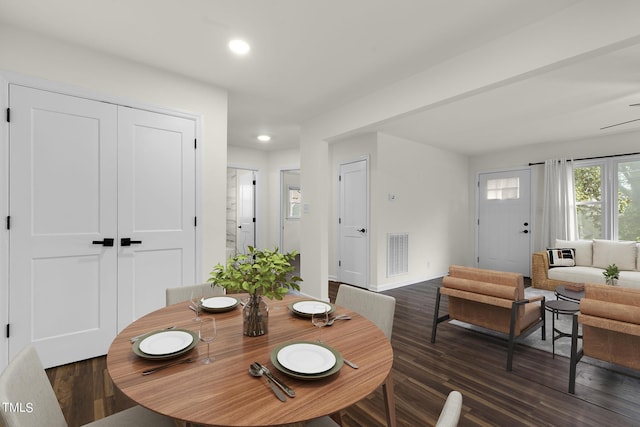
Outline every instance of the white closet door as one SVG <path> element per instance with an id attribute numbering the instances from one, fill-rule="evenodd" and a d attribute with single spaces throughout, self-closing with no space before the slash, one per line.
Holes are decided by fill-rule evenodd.
<path id="1" fill-rule="evenodd" d="M 123 107 L 118 108 L 119 129 L 118 212 L 119 244 L 118 297 L 119 329 L 123 328 L 138 317 L 165 305 L 165 288 L 195 283 L 195 124 L 194 120 Z M 131 239 L 131 246 L 123 245 L 122 239 Z"/>
<path id="2" fill-rule="evenodd" d="M 117 109 L 113 105 L 14 85 L 10 85 L 9 93 L 11 113 L 10 132 L 10 207 L 11 223 L 10 236 L 9 313 L 11 329 L 9 344 L 9 358 L 29 343 L 34 343 L 45 367 L 53 366 L 104 354 L 116 333 L 117 269 L 117 247 L 92 243 L 116 238 L 117 192 Z"/>

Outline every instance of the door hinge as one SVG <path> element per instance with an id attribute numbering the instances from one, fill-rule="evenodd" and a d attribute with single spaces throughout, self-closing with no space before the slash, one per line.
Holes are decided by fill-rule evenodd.
<path id="1" fill-rule="evenodd" d="M 6 324 L 6 338 L 9 338 L 10 336 L 10 324 L 8 324 L 10 323 Z"/>
<path id="2" fill-rule="evenodd" d="M 10 230 L 11 222 L 11 218 L 12 217 L 8 216 L 6 218 L 6 230 Z"/>
<path id="3" fill-rule="evenodd" d="M 478 262 L 478 265 L 480 260 L 478 256 L 477 258 L 477 264 Z"/>
<path id="4" fill-rule="evenodd" d="M 198 216 L 194 217 L 194 227 L 197 227 L 197 217 Z"/>
<path id="5" fill-rule="evenodd" d="M 252 218 L 252 222 L 255 223 L 256 223 L 256 218 L 254 218 L 256 217 Z"/>
<path id="6" fill-rule="evenodd" d="M 252 185 L 255 186 L 256 186 L 256 182 L 255 178 L 252 182 Z"/>
<path id="7" fill-rule="evenodd" d="M 338 266 L 341 267 L 341 260 L 338 261 Z"/>
<path id="8" fill-rule="evenodd" d="M 6 121 L 10 123 L 10 108 L 7 108 L 6 111 Z"/>
<path id="9" fill-rule="evenodd" d="M 340 176 L 339 174 L 338 181 L 341 182 L 342 176 L 341 178 L 341 174 Z"/>
<path id="10" fill-rule="evenodd" d="M 338 221 L 339 224 L 341 224 L 341 218 L 339 218 Z"/>

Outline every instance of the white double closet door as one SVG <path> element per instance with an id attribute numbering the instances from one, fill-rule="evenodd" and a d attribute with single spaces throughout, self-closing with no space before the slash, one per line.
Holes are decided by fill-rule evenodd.
<path id="1" fill-rule="evenodd" d="M 29 343 L 35 344 L 46 368 L 105 354 L 116 333 L 135 319 L 165 304 L 165 288 L 195 283 L 195 120 L 167 115 L 15 85 L 9 85 L 10 123 L 10 181 L 9 314 L 10 324 L 9 359 Z"/>

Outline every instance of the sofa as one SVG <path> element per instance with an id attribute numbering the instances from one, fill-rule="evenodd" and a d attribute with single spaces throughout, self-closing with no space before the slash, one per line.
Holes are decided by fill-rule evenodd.
<path id="1" fill-rule="evenodd" d="M 541 328 L 541 339 L 545 339 L 544 295 L 526 299 L 524 295 L 524 279 L 522 274 L 482 269 L 471 267 L 452 265 L 449 269 L 449 275 L 443 278 L 441 287 L 437 289 L 432 329 L 431 343 L 435 343 L 438 323 L 450 320 L 457 320 L 501 333 L 508 338 L 507 371 L 511 371 L 514 347 L 516 342 Z M 440 308 L 441 295 L 448 296 L 448 314 L 440 316 L 439 312 Z"/>
<path id="2" fill-rule="evenodd" d="M 532 287 L 554 291 L 558 285 L 563 285 L 571 283 L 584 283 L 605 284 L 606 282 L 603 272 L 608 265 L 616 263 L 620 271 L 616 286 L 640 289 L 640 244 L 632 241 L 617 241 L 597 239 L 591 240 L 579 240 L 571 241 L 558 239 L 555 243 L 555 247 L 532 254 Z"/>
<path id="3" fill-rule="evenodd" d="M 575 385 L 577 364 L 583 355 L 636 370 L 640 370 L 640 359 L 638 355 L 640 347 L 640 289 L 632 289 L 592 284 L 585 284 L 585 297 L 580 300 L 580 313 L 575 315 L 573 323 L 569 381 L 569 393 L 575 393 Z M 578 322 L 582 327 L 582 348 L 579 349 Z"/>

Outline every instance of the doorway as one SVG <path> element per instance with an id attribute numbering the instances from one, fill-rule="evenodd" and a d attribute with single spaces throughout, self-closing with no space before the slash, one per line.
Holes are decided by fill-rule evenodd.
<path id="1" fill-rule="evenodd" d="M 226 245 L 227 259 L 239 253 L 246 254 L 249 246 L 256 247 L 256 170 L 233 168 L 227 168 L 227 212 Z"/>
<path id="2" fill-rule="evenodd" d="M 530 169 L 522 169 L 479 174 L 478 191 L 477 236 L 478 240 L 477 263 L 480 268 L 520 273 L 527 277 L 530 277 L 531 247 L 531 226 Z"/>

